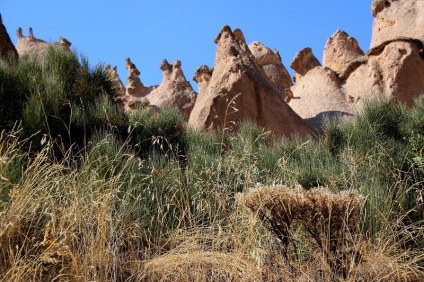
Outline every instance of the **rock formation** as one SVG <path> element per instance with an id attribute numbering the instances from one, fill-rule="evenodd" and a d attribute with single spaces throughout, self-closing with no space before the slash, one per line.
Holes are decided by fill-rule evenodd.
<path id="1" fill-rule="evenodd" d="M 408 106 L 412 106 L 416 97 L 424 93 L 424 65 L 423 46 L 420 40 L 413 40 L 399 39 L 386 42 L 368 51 L 364 57 L 354 61 L 339 75 L 345 81 L 343 90 L 356 101 L 362 101 L 366 98 L 375 97 L 383 92 L 389 99 L 394 99 Z"/>
<path id="2" fill-rule="evenodd" d="M 260 66 L 248 47 L 240 30 L 232 31 L 229 26 L 224 26 L 216 38 L 217 48 L 213 71 L 205 66 L 200 67 L 196 72 L 195 79 L 199 84 L 199 93 L 189 120 L 191 126 L 198 129 L 236 130 L 240 122 L 247 119 L 251 120 L 280 136 L 292 137 L 295 133 L 304 137 L 314 132 L 284 101 L 278 90 L 270 81 L 266 75 L 264 69 Z"/>
<path id="3" fill-rule="evenodd" d="M 277 50 L 271 51 L 271 49 L 267 47 L 258 41 L 254 41 L 248 46 L 250 50 L 264 70 L 267 76 L 279 91 L 284 98 L 286 98 L 286 89 L 293 85 L 293 82 L 287 70 L 283 64 L 280 56 Z"/>
<path id="4" fill-rule="evenodd" d="M 128 95 L 135 96 L 139 97 L 144 96 L 152 89 L 150 89 L 144 86 L 139 77 L 140 76 L 140 72 L 137 68 L 135 64 L 131 62 L 131 61 L 130 57 L 126 58 L 126 63 L 125 67 L 128 71 L 128 75 L 126 87 L 126 94 Z"/>
<path id="5" fill-rule="evenodd" d="M 172 65 L 168 63 L 166 59 L 164 59 L 160 67 L 163 72 L 163 79 L 160 85 L 145 96 L 149 101 L 150 105 L 157 106 L 158 108 L 169 107 L 175 107 L 179 109 L 182 115 L 188 119 L 193 108 L 196 98 L 196 94 L 190 84 L 186 79 L 181 68 L 181 62 L 177 60 Z"/>
<path id="6" fill-rule="evenodd" d="M 70 51 L 70 49 L 71 45 L 73 44 L 66 39 L 67 38 L 59 37 L 59 42 L 53 42 L 54 45 L 59 45 L 63 47 L 64 49 L 65 50 Z"/>
<path id="7" fill-rule="evenodd" d="M 345 31 L 337 30 L 328 40 L 324 48 L 323 59 L 323 65 L 330 68 L 335 71 L 338 72 L 342 70 L 352 61 L 364 55 L 364 52 L 360 48 L 356 39 L 349 36 Z"/>
<path id="8" fill-rule="evenodd" d="M 351 116 L 355 111 L 348 102 L 346 95 L 341 88 L 342 81 L 340 81 L 335 72 L 329 68 L 321 66 L 310 48 L 305 48 L 297 53 L 292 61 L 291 65 L 295 70 L 296 85 L 290 88 L 294 97 L 290 100 L 289 104 L 296 113 L 297 113 L 315 128 L 322 131 L 322 122 L 325 117 L 345 116 Z"/>
<path id="9" fill-rule="evenodd" d="M 20 57 L 27 57 L 33 55 L 37 56 L 38 58 L 42 58 L 45 54 L 51 44 L 43 40 L 36 38 L 31 27 L 29 29 L 29 36 L 27 37 L 24 36 L 21 28 L 18 28 L 17 33 L 18 42 L 16 46 L 16 49 Z M 71 43 L 66 38 L 60 37 L 58 42 L 53 42 L 52 45 L 58 45 L 62 46 L 66 50 L 70 50 Z"/>
<path id="10" fill-rule="evenodd" d="M 213 68 L 209 68 L 208 66 L 204 65 L 200 66 L 195 72 L 193 79 L 198 85 L 199 91 L 199 93 L 203 93 L 206 91 L 213 73 Z"/>
<path id="11" fill-rule="evenodd" d="M 29 29 L 29 36 L 27 37 L 23 36 L 22 29 L 18 28 L 17 32 L 18 42 L 16 46 L 17 51 L 19 55 L 21 58 L 26 57 L 31 55 L 35 55 L 39 57 L 43 57 L 48 49 L 49 45 L 49 43 L 37 38 L 35 38 L 31 27 Z"/>
<path id="12" fill-rule="evenodd" d="M 309 120 L 315 126 L 320 125 L 319 117 L 328 112 L 353 114 L 362 107 L 363 101 L 377 97 L 382 94 L 390 99 L 395 100 L 409 106 L 413 106 L 415 97 L 424 94 L 424 31 L 422 27 L 424 23 L 424 1 L 405 0 L 401 1 L 379 1 L 373 0 L 371 8 L 374 16 L 373 31 L 370 50 L 363 54 L 355 40 L 342 31 L 337 31 L 327 42 L 324 52 L 323 62 L 325 67 L 321 68 L 309 61 L 316 61 L 312 57 L 310 52 L 301 51 L 293 61 L 292 67 L 296 72 L 295 76 L 297 84 L 291 88 L 294 96 L 289 105 L 302 117 Z M 315 114 L 315 120 L 311 119 Z"/>
<path id="13" fill-rule="evenodd" d="M 295 82 L 296 80 L 296 75 L 299 76 L 304 76 L 310 70 L 318 66 L 321 66 L 320 62 L 319 62 L 313 54 L 312 49 L 308 47 L 306 47 L 298 52 L 295 56 L 291 63 L 290 67 L 296 72 L 294 79 Z"/>
<path id="14" fill-rule="evenodd" d="M 408 106 L 412 106 L 416 97 L 424 93 L 424 28 L 424 1 L 405 0 L 401 1 L 379 1 L 373 0 L 371 8 L 374 17 L 371 47 L 364 56 L 352 61 L 339 75 L 345 82 L 344 91 L 356 100 L 366 97 L 372 97 L 384 93 L 387 97 L 401 102 Z"/>
<path id="15" fill-rule="evenodd" d="M 117 70 L 117 66 L 114 66 L 112 69 L 110 65 L 106 65 L 105 67 L 106 71 L 114 83 L 118 93 L 117 96 L 125 96 L 126 89 L 125 88 L 120 78 L 119 77 Z"/>
<path id="16" fill-rule="evenodd" d="M 126 67 L 128 70 L 128 76 L 126 92 L 126 98 L 128 101 L 126 108 L 134 109 L 139 105 L 147 105 L 158 108 L 169 107 L 174 107 L 179 109 L 182 115 L 188 119 L 194 104 L 196 98 L 196 94 L 188 81 L 187 81 L 181 68 L 181 62 L 177 60 L 171 65 L 165 59 L 162 63 L 160 67 L 163 72 L 163 80 L 159 86 L 155 86 L 145 87 L 139 78 L 140 72 L 128 57 L 126 60 Z"/>
<path id="17" fill-rule="evenodd" d="M 397 38 L 403 37 L 414 38 L 424 40 L 424 1 L 420 0 L 404 0 L 400 1 L 394 0 L 373 0 L 371 7 L 374 18 L 372 33 L 371 48 L 375 47 L 387 41 Z"/>
<path id="18" fill-rule="evenodd" d="M 16 60 L 18 59 L 18 55 L 17 51 L 12 42 L 8 33 L 7 32 L 6 27 L 3 25 L 2 20 L 1 13 L 0 15 L 0 58 L 4 60 Z"/>

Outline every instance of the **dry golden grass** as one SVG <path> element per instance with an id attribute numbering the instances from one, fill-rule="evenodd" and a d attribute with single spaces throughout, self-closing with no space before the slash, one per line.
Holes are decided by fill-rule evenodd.
<path id="1" fill-rule="evenodd" d="M 192 250 L 185 250 L 181 253 L 176 250 L 148 261 L 144 262 L 139 275 L 136 280 L 145 281 L 260 281 L 261 276 L 253 260 L 247 258 L 242 254 L 235 252 L 230 253 L 214 251 Z"/>
<path id="2" fill-rule="evenodd" d="M 136 257 L 140 236 L 136 223 L 126 220 L 126 211 L 116 209 L 114 203 L 119 186 L 118 177 L 105 181 L 96 177 L 96 173 L 88 169 L 80 171 L 72 171 L 65 165 L 51 163 L 48 157 L 50 148 L 47 147 L 29 162 L 21 178 L 9 193 L 9 201 L 0 203 L 0 267 L 1 281 L 102 281 L 123 280 L 127 275 L 127 261 Z M 2 159 L 10 159 L 9 153 L 14 153 L 11 149 L 0 148 Z"/>

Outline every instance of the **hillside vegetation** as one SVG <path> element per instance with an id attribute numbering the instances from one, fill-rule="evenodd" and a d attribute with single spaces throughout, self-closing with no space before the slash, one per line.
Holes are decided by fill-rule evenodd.
<path id="1" fill-rule="evenodd" d="M 381 98 L 368 102 L 355 119 L 350 121 L 328 120 L 323 135 L 306 140 L 298 138 L 279 139 L 249 121 L 243 122 L 237 134 L 229 134 L 225 129 L 218 132 L 200 132 L 190 129 L 177 110 L 164 108 L 159 113 L 147 107 L 128 114 L 112 102 L 117 90 L 101 65 L 91 66 L 86 58 L 52 46 L 43 60 L 29 59 L 10 64 L 2 61 L 0 70 L 0 281 L 421 281 L 424 276 L 424 98 L 419 98 L 412 110 Z"/>

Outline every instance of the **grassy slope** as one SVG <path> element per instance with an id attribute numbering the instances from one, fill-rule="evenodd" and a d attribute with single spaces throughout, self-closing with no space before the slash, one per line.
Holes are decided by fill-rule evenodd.
<path id="1" fill-rule="evenodd" d="M 86 59 L 53 48 L 44 62 L 29 59 L 14 66 L 0 64 L 1 87 L 0 198 L 0 281 L 178 281 L 277 281 L 304 281 L 322 278 L 359 281 L 418 281 L 422 274 L 424 238 L 422 197 L 424 133 L 424 99 L 419 99 L 413 110 L 383 100 L 370 102 L 356 120 L 350 123 L 334 121 L 328 122 L 324 136 L 317 141 L 279 140 L 248 122 L 243 125 L 237 136 L 228 136 L 225 132 L 205 133 L 190 131 L 175 110 L 165 109 L 160 115 L 145 109 L 128 116 L 113 104 L 114 89 L 101 66 L 91 68 Z M 340 191 L 353 191 L 364 196 L 355 226 L 335 233 L 333 228 L 310 229 L 312 219 L 304 214 L 290 218 L 272 208 L 264 213 L 275 224 L 285 224 L 289 219 L 288 233 L 279 239 L 256 209 L 252 214 L 244 199 L 256 196 L 261 187 L 277 190 L 275 200 L 279 206 L 300 207 L 294 199 L 283 193 L 296 193 L 305 198 L 309 193 L 342 202 Z M 310 216 L 320 215 L 326 223 L 335 218 L 319 209 L 301 209 Z M 343 254 L 343 259 L 330 252 L 335 239 Z M 260 199 L 254 198 L 260 208 L 268 207 Z M 280 193 L 290 202 L 278 201 Z M 323 201 L 325 207 L 332 207 L 332 202 Z M 21 126 L 14 127 L 15 121 L 21 121 Z M 340 218 L 346 215 L 339 209 Z"/>

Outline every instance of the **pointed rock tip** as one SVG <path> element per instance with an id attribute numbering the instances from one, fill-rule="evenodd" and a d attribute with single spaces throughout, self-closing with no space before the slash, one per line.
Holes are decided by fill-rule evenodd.
<path id="1" fill-rule="evenodd" d="M 166 59 L 164 59 L 161 64 L 160 67 L 161 70 L 163 71 L 168 70 L 166 71 L 170 71 L 172 66 L 168 62 Z"/>
<path id="2" fill-rule="evenodd" d="M 291 63 L 290 67 L 297 73 L 301 75 L 305 75 L 309 70 L 317 66 L 321 65 L 314 55 L 312 50 L 309 46 L 297 52 Z"/>
<path id="3" fill-rule="evenodd" d="M 131 60 L 130 57 L 127 57 L 125 60 L 126 63 L 125 66 L 127 69 L 131 67 L 133 65 Z"/>
<path id="4" fill-rule="evenodd" d="M 19 27 L 16 32 L 18 39 L 22 38 L 23 36 L 22 29 L 23 28 Z"/>
<path id="5" fill-rule="evenodd" d="M 73 44 L 65 38 L 61 36 L 60 38 L 59 36 L 59 42 L 69 48 L 71 48 L 69 47 Z"/>
<path id="6" fill-rule="evenodd" d="M 240 41 L 246 42 L 244 35 L 241 29 L 238 28 L 234 30 L 233 33 L 236 38 Z"/>
<path id="7" fill-rule="evenodd" d="M 211 76 L 213 72 L 213 68 L 214 67 L 210 68 L 206 65 L 203 65 L 196 69 L 193 79 L 194 81 L 199 82 L 197 78 L 201 75 L 203 74 L 207 74 Z"/>
<path id="8" fill-rule="evenodd" d="M 33 31 L 32 27 L 29 27 L 29 37 L 31 41 L 34 41 L 35 39 L 33 32 Z"/>
<path id="9" fill-rule="evenodd" d="M 281 56 L 279 52 L 275 47 L 273 50 L 273 52 L 282 63 L 282 59 Z"/>
<path id="10" fill-rule="evenodd" d="M 181 61 L 179 60 L 175 60 L 173 63 L 173 67 L 176 68 L 180 68 L 181 66 Z"/>
<path id="11" fill-rule="evenodd" d="M 219 41 L 223 33 L 226 32 L 230 33 L 231 35 L 233 34 L 231 29 L 229 25 L 224 25 L 221 29 L 221 30 L 213 42 L 217 44 Z"/>

